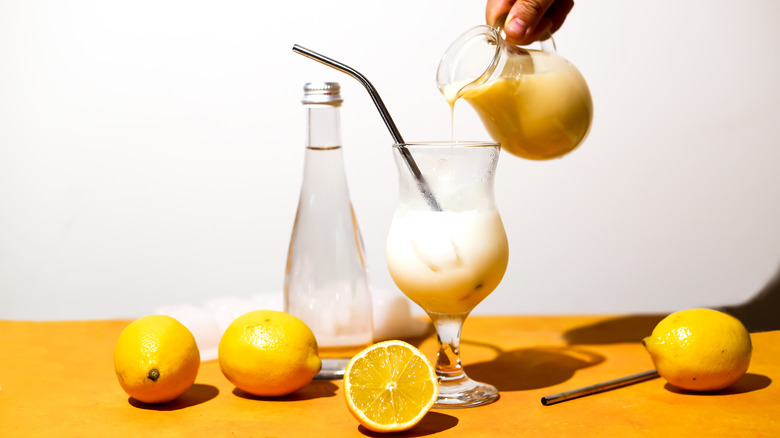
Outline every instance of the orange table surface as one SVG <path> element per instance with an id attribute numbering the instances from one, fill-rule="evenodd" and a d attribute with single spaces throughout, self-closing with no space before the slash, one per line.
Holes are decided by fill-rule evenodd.
<path id="1" fill-rule="evenodd" d="M 775 380 L 780 377 L 780 331 L 753 333 L 754 353 L 748 373 L 729 390 L 708 394 L 687 393 L 673 388 L 660 378 L 548 406 L 541 406 L 540 397 L 651 369 L 652 363 L 638 340 L 647 335 L 659 318 L 651 316 L 515 316 L 477 317 L 468 318 L 462 336 L 462 359 L 469 376 L 495 385 L 500 391 L 500 400 L 490 405 L 468 409 L 434 409 L 414 428 L 400 436 L 621 436 L 780 436 L 780 388 Z M 291 396 L 279 399 L 262 399 L 242 393 L 226 380 L 215 361 L 202 364 L 195 386 L 171 404 L 156 406 L 140 404 L 123 393 L 116 379 L 112 361 L 114 343 L 129 321 L 102 320 L 94 321 L 42 322 L 0 321 L 0 437 L 65 436 L 94 437 L 122 436 L 187 437 L 362 436 L 375 434 L 358 425 L 346 408 L 341 381 L 315 381 Z M 413 340 L 432 361 L 436 355 L 435 335 Z"/>

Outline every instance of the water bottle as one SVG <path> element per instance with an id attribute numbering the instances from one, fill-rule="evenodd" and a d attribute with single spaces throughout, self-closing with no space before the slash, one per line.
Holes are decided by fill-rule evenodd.
<path id="1" fill-rule="evenodd" d="M 306 146 L 302 186 L 287 259 L 284 289 L 285 310 L 303 320 L 312 330 L 316 337 L 323 366 L 318 378 L 333 379 L 341 378 L 349 359 L 372 342 L 372 309 L 362 239 L 350 199 L 344 165 L 340 128 L 340 108 L 342 101 L 339 83 L 327 82 L 305 83 L 303 101 L 307 122 Z"/>

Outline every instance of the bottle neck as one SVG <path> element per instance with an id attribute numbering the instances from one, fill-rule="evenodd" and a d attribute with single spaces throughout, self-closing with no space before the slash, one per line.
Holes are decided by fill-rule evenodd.
<path id="1" fill-rule="evenodd" d="M 336 106 L 317 104 L 305 105 L 307 122 L 307 131 L 306 148 L 324 149 L 341 148 L 340 117 L 340 108 Z"/>

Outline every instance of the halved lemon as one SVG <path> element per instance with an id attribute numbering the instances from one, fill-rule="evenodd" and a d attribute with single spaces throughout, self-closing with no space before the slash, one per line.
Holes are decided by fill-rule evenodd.
<path id="1" fill-rule="evenodd" d="M 349 411 L 365 427 L 376 432 L 397 432 L 410 429 L 422 419 L 437 399 L 439 387 L 434 368 L 422 353 L 412 345 L 397 339 L 374 344 L 353 357 L 347 366 L 344 377 L 344 392 Z"/>

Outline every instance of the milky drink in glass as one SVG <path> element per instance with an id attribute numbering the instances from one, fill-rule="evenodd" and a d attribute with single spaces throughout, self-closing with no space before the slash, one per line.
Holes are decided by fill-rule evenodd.
<path id="1" fill-rule="evenodd" d="M 436 330 L 439 347 L 435 369 L 441 385 L 435 408 L 456 408 L 477 406 L 495 401 L 498 397 L 496 387 L 468 379 L 462 368 L 459 357 L 459 340 L 463 322 L 476 305 L 495 289 L 503 277 L 508 261 L 508 244 L 504 228 L 493 198 L 493 180 L 499 152 L 499 144 L 483 142 L 430 142 L 414 144 L 398 144 L 394 146 L 394 156 L 399 176 L 398 202 L 388 235 L 386 251 L 387 264 L 392 278 L 401 291 L 423 309 L 430 317 Z M 420 172 L 419 177 L 414 176 L 404 153 L 412 156 Z M 437 201 L 432 204 L 421 189 L 423 181 Z"/>
<path id="2" fill-rule="evenodd" d="M 401 209 L 396 213 L 388 236 L 387 255 L 388 265 L 392 278 L 405 295 L 428 312 L 443 314 L 467 314 L 498 285 L 506 269 L 508 256 L 508 247 L 502 221 L 495 208 L 456 210 L 448 210 L 439 212 Z"/>

